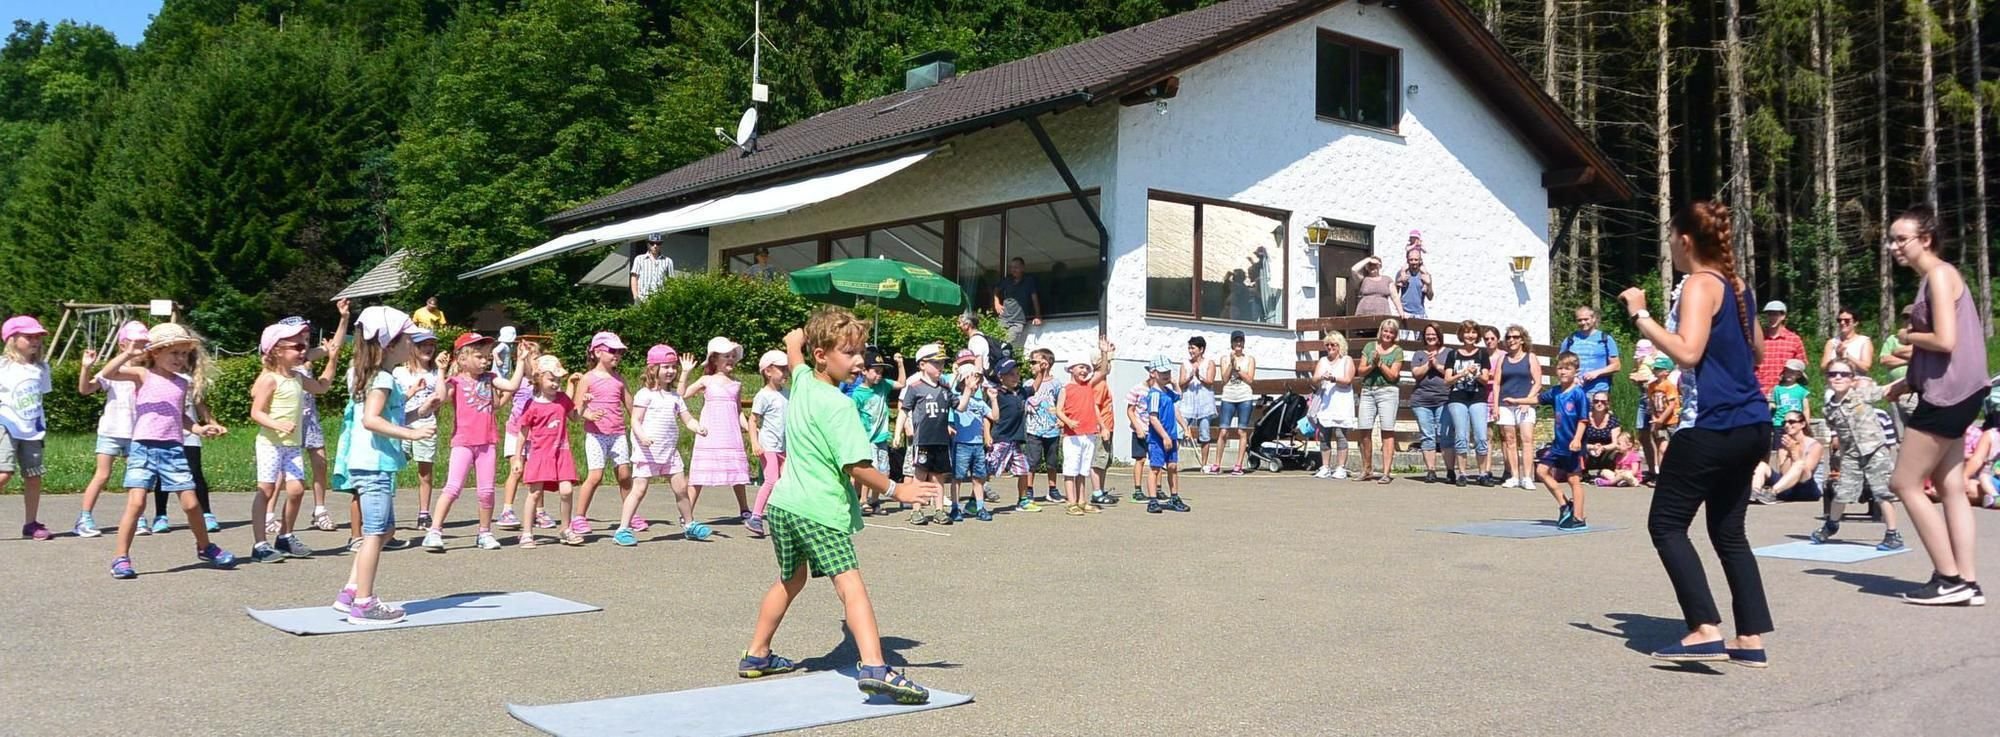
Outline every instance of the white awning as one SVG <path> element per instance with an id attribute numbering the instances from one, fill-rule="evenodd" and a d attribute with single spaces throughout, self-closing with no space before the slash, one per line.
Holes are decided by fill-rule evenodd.
<path id="1" fill-rule="evenodd" d="M 933 154 L 938 149 L 929 149 L 899 157 L 693 204 L 665 212 L 564 235 L 487 266 L 461 274 L 459 278 L 475 278 L 506 272 L 578 250 L 635 240 L 653 233 L 672 233 L 753 220 L 786 213 L 847 194 L 899 172 Z"/>
<path id="2" fill-rule="evenodd" d="M 343 299 L 369 297 L 392 293 L 400 291 L 408 285 L 409 279 L 402 266 L 407 250 L 399 250 L 386 257 L 362 276 L 331 297 L 334 302 Z"/>

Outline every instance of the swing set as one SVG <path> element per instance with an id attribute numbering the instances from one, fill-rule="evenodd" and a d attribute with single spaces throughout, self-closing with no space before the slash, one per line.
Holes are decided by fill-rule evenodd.
<path id="1" fill-rule="evenodd" d="M 118 331 L 125 323 L 145 317 L 165 318 L 167 322 L 178 322 L 178 305 L 170 300 L 157 300 L 149 304 L 106 304 L 67 302 L 63 303 L 64 312 L 49 342 L 53 350 L 50 356 L 51 364 L 67 360 L 73 348 L 78 350 L 79 359 L 83 350 L 96 350 L 100 356 L 109 356 L 115 348 Z"/>

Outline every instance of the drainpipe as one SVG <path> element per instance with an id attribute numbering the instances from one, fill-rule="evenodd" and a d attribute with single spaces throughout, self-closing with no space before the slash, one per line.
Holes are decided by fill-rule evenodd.
<path id="1" fill-rule="evenodd" d="M 1050 137 L 1040 123 L 1038 117 L 1026 117 L 1025 123 L 1047 158 L 1059 175 L 1096 230 L 1100 241 L 1099 262 L 1099 272 L 1109 278 L 1108 265 L 1109 231 L 1102 220 L 1099 211 L 1090 201 Z M 1100 291 L 1098 318 L 1099 337 L 1108 336 L 1108 289 Z"/>

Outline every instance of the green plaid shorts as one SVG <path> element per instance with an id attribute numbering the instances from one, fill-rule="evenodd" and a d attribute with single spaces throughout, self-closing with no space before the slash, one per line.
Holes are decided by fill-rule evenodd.
<path id="1" fill-rule="evenodd" d="M 766 512 L 766 523 L 777 559 L 781 578 L 790 578 L 802 562 L 808 566 L 811 577 L 830 577 L 858 568 L 858 561 L 850 533 L 811 521 L 772 505 Z"/>

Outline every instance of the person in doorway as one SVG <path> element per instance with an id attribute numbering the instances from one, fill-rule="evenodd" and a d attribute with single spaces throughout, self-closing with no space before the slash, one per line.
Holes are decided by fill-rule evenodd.
<path id="1" fill-rule="evenodd" d="M 1406 268 L 1398 272 L 1395 282 L 1396 292 L 1399 296 L 1402 314 L 1406 317 L 1427 318 L 1427 303 L 1434 298 L 1434 293 L 1431 275 L 1424 269 L 1424 247 L 1420 231 L 1411 230 L 1406 253 Z"/>
<path id="2" fill-rule="evenodd" d="M 674 276 L 674 263 L 671 259 L 661 254 L 662 238 L 660 234 L 656 233 L 648 236 L 645 252 L 632 257 L 629 272 L 629 284 L 632 298 L 635 303 L 642 302 L 661 287 L 666 279 Z"/>
<path id="3" fill-rule="evenodd" d="M 777 267 L 772 264 L 769 250 L 765 248 L 758 248 L 753 255 L 753 263 L 748 272 L 748 276 L 754 279 L 777 280 L 785 276 Z"/>
<path id="4" fill-rule="evenodd" d="M 430 296 L 426 300 L 424 305 L 411 314 L 411 318 L 417 327 L 433 331 L 441 329 L 447 325 L 446 317 L 438 305 L 438 297 Z"/>
<path id="5" fill-rule="evenodd" d="M 1218 456 L 1225 452 L 1232 435 L 1238 442 L 1236 460 L 1230 472 L 1232 476 L 1243 476 L 1245 459 L 1249 452 L 1251 412 L 1255 397 L 1250 383 L 1256 375 L 1256 360 L 1245 352 L 1246 334 L 1239 330 L 1231 333 L 1229 354 L 1217 364 L 1217 372 L 1211 380 L 1211 384 L 1222 384 L 1222 390 L 1220 394 L 1222 433 Z"/>
<path id="6" fill-rule="evenodd" d="M 1677 364 L 1690 368 L 1701 402 L 1691 421 L 1685 417 L 1670 452 L 1663 458 L 1648 520 L 1649 533 L 1675 590 L 1688 631 L 1680 640 L 1653 651 L 1652 657 L 1670 661 L 1727 661 L 1754 668 L 1768 665 L 1762 637 L 1774 628 L 1757 564 L 1743 525 L 1751 490 L 1750 476 L 1768 445 L 1770 408 L 1755 380 L 1765 337 L 1747 308 L 1755 301 L 1750 289 L 1735 273 L 1729 207 L 1702 199 L 1683 208 L 1671 222 L 1670 252 L 1676 270 L 1692 274 L 1683 283 L 1674 306 L 1676 333 L 1655 320 L 1647 308 L 1647 292 L 1634 286 L 1618 296 L 1643 336 Z M 1731 589 L 1737 636 L 1725 642 L 1704 569 L 1686 532 L 1701 506 L 1708 505 L 1707 530 Z"/>
<path id="7" fill-rule="evenodd" d="M 1617 342 L 1610 335 L 1599 328 L 1600 318 L 1596 308 L 1585 306 L 1575 310 L 1576 331 L 1561 342 L 1558 351 L 1577 354 L 1580 364 L 1580 382 L 1586 393 L 1610 392 L 1611 388 L 1611 377 L 1622 369 L 1622 360 Z"/>
<path id="8" fill-rule="evenodd" d="M 1857 315 L 1853 310 L 1842 307 L 1836 314 L 1837 337 L 1828 339 L 1824 344 L 1820 365 L 1824 369 L 1837 360 L 1846 360 L 1855 371 L 1864 374 L 1872 369 L 1875 355 L 1872 338 L 1857 331 Z"/>
<path id="9" fill-rule="evenodd" d="M 993 309 L 998 316 L 1006 332 L 1006 338 L 1013 346 L 1015 355 L 1024 355 L 1027 330 L 1030 325 L 1038 327 L 1042 325 L 1042 307 L 1039 297 L 1039 286 L 1035 278 L 1025 273 L 1025 261 L 1019 257 L 1010 259 L 1006 276 L 1002 278 L 993 293 Z"/>
<path id="10" fill-rule="evenodd" d="M 1787 363 L 1795 360 L 1803 362 L 1807 358 L 1802 338 L 1786 326 L 1788 318 L 1787 306 L 1784 302 L 1773 300 L 1764 305 L 1763 314 L 1766 321 L 1764 332 L 1766 336 L 1762 358 L 1757 367 L 1757 377 L 1760 388 L 1767 395 L 1778 385 Z"/>
<path id="11" fill-rule="evenodd" d="M 1382 262 L 1380 258 L 1372 255 L 1353 265 L 1352 271 L 1356 279 L 1358 297 L 1354 310 L 1354 316 L 1377 316 L 1402 317 L 1401 307 L 1396 300 L 1393 279 L 1382 272 Z"/>

